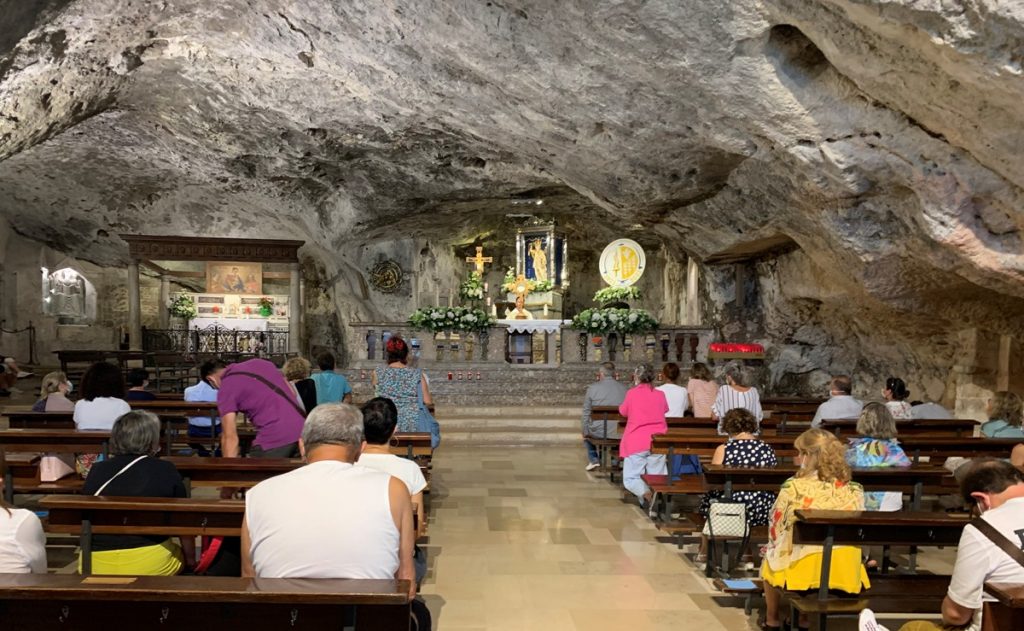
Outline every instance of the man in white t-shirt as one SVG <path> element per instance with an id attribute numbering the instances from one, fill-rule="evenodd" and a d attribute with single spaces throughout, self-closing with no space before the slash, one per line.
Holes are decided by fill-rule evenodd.
<path id="1" fill-rule="evenodd" d="M 957 550 L 957 556 L 947 594 L 942 604 L 942 624 L 930 621 L 913 621 L 901 627 L 901 631 L 940 631 L 952 627 L 961 628 L 969 623 L 968 631 L 981 630 L 981 613 L 983 601 L 995 600 L 983 592 L 985 582 L 1013 584 L 1024 584 L 1024 567 L 972 523 L 964 528 Z M 982 514 L 981 519 L 992 527 L 1013 547 L 1024 551 L 1024 473 L 1005 461 L 993 459 L 981 459 L 971 463 L 961 483 L 961 491 L 966 503 L 975 503 Z M 882 630 L 868 610 L 861 617 L 861 630 Z"/>
<path id="2" fill-rule="evenodd" d="M 409 581 L 409 599 L 414 598 L 416 591 L 413 561 L 413 514 L 408 489 L 402 481 L 379 471 L 354 465 L 363 447 L 363 419 L 359 409 L 347 404 L 325 404 L 316 407 L 306 419 L 299 443 L 300 451 L 307 462 L 306 466 L 257 484 L 246 496 L 246 509 L 242 529 L 242 575 L 275 578 L 309 578 L 404 579 Z"/>

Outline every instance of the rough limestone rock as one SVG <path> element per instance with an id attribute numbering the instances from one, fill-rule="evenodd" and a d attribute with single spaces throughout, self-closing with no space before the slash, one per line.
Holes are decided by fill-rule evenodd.
<path id="1" fill-rule="evenodd" d="M 786 234 L 800 250 L 757 265 L 754 314 L 726 309 L 731 272 L 707 270 L 705 312 L 726 331 L 741 330 L 774 342 L 782 373 L 820 376 L 833 369 L 912 372 L 927 391 L 940 391 L 953 358 L 956 331 L 976 327 L 1018 336 L 1024 334 L 1021 231 L 1024 220 L 1024 79 L 1024 3 L 993 0 L 821 0 L 483 1 L 173 0 L 0 0 L 0 210 L 17 232 L 98 264 L 123 264 L 127 251 L 117 232 L 304 238 L 325 282 L 355 264 L 353 257 L 366 243 L 409 236 L 454 244 L 502 227 L 510 198 L 543 195 L 546 207 L 585 246 L 637 225 L 645 236 L 699 258 L 760 238 Z M 359 292 L 337 291 L 336 305 Z"/>

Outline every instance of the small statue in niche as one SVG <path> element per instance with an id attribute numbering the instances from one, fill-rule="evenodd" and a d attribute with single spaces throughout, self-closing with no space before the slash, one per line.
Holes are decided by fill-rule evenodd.
<path id="1" fill-rule="evenodd" d="M 541 239 L 535 239 L 531 244 L 529 251 L 532 262 L 535 280 L 541 282 L 548 280 L 547 259 L 547 253 L 544 251 Z"/>

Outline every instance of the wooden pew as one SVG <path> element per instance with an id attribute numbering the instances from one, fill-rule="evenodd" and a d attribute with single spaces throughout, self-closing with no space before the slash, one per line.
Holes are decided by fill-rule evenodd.
<path id="1" fill-rule="evenodd" d="M 985 583 L 985 592 L 996 598 L 996 602 L 985 602 L 983 606 L 981 631 L 1001 631 L 1009 629 L 1024 629 L 1024 585 L 1019 584 L 1015 585 L 1007 584 Z"/>
<path id="2" fill-rule="evenodd" d="M 880 590 L 871 589 L 860 594 L 847 597 L 829 595 L 828 584 L 833 548 L 837 545 L 861 546 L 878 545 L 925 546 L 958 546 L 963 527 L 969 522 L 967 516 L 942 513 L 833 511 L 825 510 L 797 510 L 793 533 L 794 544 L 821 545 L 823 549 L 821 581 L 817 594 L 792 596 L 790 600 L 795 620 L 798 612 L 817 616 L 819 629 L 826 630 L 828 616 L 855 613 L 866 607 L 885 613 L 903 612 L 918 613 L 920 609 L 936 613 L 948 586 L 948 577 L 932 586 L 933 592 L 927 592 L 919 581 L 915 583 L 905 582 L 902 576 L 880 580 L 891 589 L 894 597 L 890 598 Z"/>
<path id="3" fill-rule="evenodd" d="M 194 442 L 211 441 L 219 445 L 219 440 L 211 439 L 189 439 L 178 441 L 178 436 L 188 433 L 188 417 L 211 415 L 211 408 L 207 407 L 212 405 L 212 415 L 216 413 L 215 404 L 203 403 L 196 403 L 179 407 L 177 411 L 161 408 L 151 409 L 161 417 L 164 451 L 168 455 L 172 453 L 173 446 L 176 442 Z M 72 412 L 7 412 L 10 429 L 54 429 L 75 430 L 75 425 Z M 133 402 L 137 403 L 154 403 L 152 402 Z"/>
<path id="4" fill-rule="evenodd" d="M 40 483 L 38 474 L 30 478 L 15 478 L 15 470 L 8 464 L 8 454 L 72 453 L 99 453 L 107 456 L 110 432 L 45 429 L 9 429 L 0 432 L 0 469 L 5 481 L 4 496 L 7 503 L 13 503 L 14 492 L 25 493 L 60 493 L 77 492 L 83 481 L 76 476 L 52 483 Z"/>
<path id="5" fill-rule="evenodd" d="M 249 488 L 271 477 L 292 471 L 305 463 L 300 459 L 272 458 L 230 458 L 208 457 L 172 457 L 162 457 L 162 460 L 173 463 L 185 482 L 186 490 L 191 497 L 193 487 L 226 487 Z"/>
<path id="6" fill-rule="evenodd" d="M 82 574 L 91 574 L 92 535 L 99 534 L 159 535 L 191 537 L 200 536 L 240 536 L 245 503 L 239 500 L 205 500 L 168 498 L 87 496 L 81 497 L 56 495 L 43 498 L 39 505 L 48 511 L 47 530 L 54 533 L 79 534 L 82 553 Z"/>
<path id="7" fill-rule="evenodd" d="M 341 629 L 344 621 L 352 622 L 358 631 L 408 631 L 410 624 L 410 606 L 408 602 L 408 580 L 282 579 L 177 576 L 106 577 L 100 578 L 71 575 L 0 574 L 0 616 L 6 629 L 103 631 L 115 626 L 125 629 L 167 629 L 171 631 L 193 631 L 197 629 L 246 629 L 252 631 Z"/>
<path id="8" fill-rule="evenodd" d="M 974 429 L 978 426 L 977 420 L 969 419 L 909 419 L 905 420 L 897 420 L 896 425 L 899 437 L 922 435 L 926 436 L 959 438 L 973 436 Z M 856 436 L 856 420 L 827 419 L 822 421 L 821 428 L 831 431 L 840 437 Z"/>

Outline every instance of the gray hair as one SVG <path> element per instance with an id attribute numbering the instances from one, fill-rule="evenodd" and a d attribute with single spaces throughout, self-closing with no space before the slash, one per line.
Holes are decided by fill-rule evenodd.
<path id="1" fill-rule="evenodd" d="M 346 445 L 359 450 L 364 439 L 363 415 L 359 408 L 352 405 L 342 403 L 320 404 L 310 413 L 305 422 L 301 437 L 307 453 L 322 445 Z"/>
<path id="2" fill-rule="evenodd" d="M 117 455 L 136 455 L 151 454 L 158 450 L 160 438 L 160 419 L 151 412 L 143 410 L 135 410 L 120 416 L 115 422 L 111 430 L 110 449 L 111 453 Z"/>
<path id="3" fill-rule="evenodd" d="M 727 365 L 725 369 L 724 374 L 727 379 L 731 379 L 734 385 L 741 386 L 746 386 L 748 385 L 743 366 L 734 362 Z"/>
<path id="4" fill-rule="evenodd" d="M 607 377 L 613 377 L 615 373 L 615 368 L 614 363 L 610 362 L 604 362 L 599 365 L 598 370 L 599 373 L 602 378 Z"/>
<path id="5" fill-rule="evenodd" d="M 655 372 L 653 366 L 648 363 L 641 363 L 634 369 L 634 375 L 638 383 L 649 384 L 653 384 L 655 377 Z"/>

